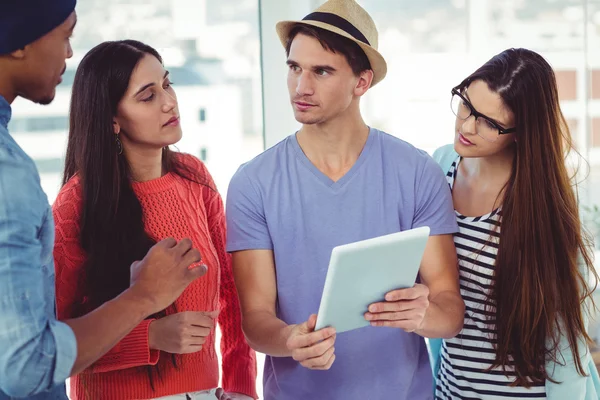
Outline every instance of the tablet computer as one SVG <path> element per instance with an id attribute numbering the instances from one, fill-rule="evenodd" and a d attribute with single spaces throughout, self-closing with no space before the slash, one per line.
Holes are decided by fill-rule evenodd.
<path id="1" fill-rule="evenodd" d="M 371 325 L 364 317 L 370 304 L 384 300 L 385 294 L 392 290 L 413 287 L 416 279 L 430 231 L 429 227 L 421 227 L 335 247 L 332 251 L 330 261 L 316 323 L 316 330 L 329 326 L 335 327 L 337 333 Z"/>

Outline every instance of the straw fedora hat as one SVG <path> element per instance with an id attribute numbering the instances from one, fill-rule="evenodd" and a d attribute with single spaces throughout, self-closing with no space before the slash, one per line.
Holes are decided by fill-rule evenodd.
<path id="1" fill-rule="evenodd" d="M 371 86 L 375 85 L 384 78 L 387 72 L 387 65 L 382 55 L 377 51 L 378 45 L 378 33 L 374 22 L 368 13 L 354 0 L 328 0 L 313 12 L 305 17 L 300 21 L 282 21 L 277 23 L 276 30 L 282 44 L 286 47 L 290 31 L 298 24 L 310 25 L 330 31 L 354 41 L 362 48 L 370 62 L 374 75 Z"/>

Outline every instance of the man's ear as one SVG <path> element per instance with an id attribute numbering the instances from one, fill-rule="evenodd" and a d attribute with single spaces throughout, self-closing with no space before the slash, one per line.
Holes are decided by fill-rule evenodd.
<path id="1" fill-rule="evenodd" d="M 373 70 L 366 70 L 361 72 L 355 88 L 355 96 L 361 96 L 365 94 L 371 86 L 374 76 Z"/>
<path id="2" fill-rule="evenodd" d="M 11 57 L 16 59 L 21 60 L 25 58 L 28 50 L 29 49 L 29 45 L 27 45 L 10 53 L 10 55 Z"/>

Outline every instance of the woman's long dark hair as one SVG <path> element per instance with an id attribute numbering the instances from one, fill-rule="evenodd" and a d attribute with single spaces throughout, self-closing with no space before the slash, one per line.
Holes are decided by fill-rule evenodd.
<path id="1" fill-rule="evenodd" d="M 75 176 L 79 177 L 82 196 L 80 235 L 81 246 L 86 254 L 84 282 L 86 297 L 82 304 L 75 305 L 76 313 L 81 316 L 117 296 L 130 286 L 130 266 L 134 261 L 142 259 L 155 242 L 145 231 L 142 207 L 131 186 L 130 167 L 124 154 L 119 155 L 113 128 L 113 119 L 117 112 L 117 108 L 128 87 L 131 76 L 139 61 L 146 55 L 152 55 L 162 63 L 162 59 L 155 49 L 138 41 L 125 40 L 102 43 L 88 52 L 79 65 L 75 76 L 70 107 L 70 126 L 63 181 L 63 185 Z M 163 166 L 165 171 L 175 173 L 188 180 L 203 184 L 195 171 L 186 166 L 175 153 L 165 147 L 163 151 Z M 153 317 L 165 316 L 164 311 Z M 149 368 L 150 381 L 153 385 L 151 370 Z"/>
<path id="2" fill-rule="evenodd" d="M 598 278 L 592 263 L 589 237 L 582 228 L 579 216 L 578 201 L 566 165 L 566 157 L 573 149 L 572 139 L 560 107 L 555 75 L 550 65 L 537 53 L 524 49 L 509 49 L 495 56 L 462 82 L 457 88 L 465 89 L 474 81 L 480 80 L 486 83 L 490 90 L 500 95 L 505 106 L 514 113 L 516 132 L 515 155 L 510 176 L 501 199 L 502 209 L 500 238 L 490 298 L 497 332 L 496 354 L 493 367 L 514 365 L 516 376 L 514 384 L 527 387 L 550 379 L 551 371 L 546 371 L 545 363 L 550 360 L 559 363 L 565 363 L 558 344 L 561 336 L 567 339 L 579 374 L 584 375 L 584 368 L 579 356 L 582 345 L 581 337 L 589 340 L 584 321 L 593 289 L 588 286 L 588 277 Z"/>

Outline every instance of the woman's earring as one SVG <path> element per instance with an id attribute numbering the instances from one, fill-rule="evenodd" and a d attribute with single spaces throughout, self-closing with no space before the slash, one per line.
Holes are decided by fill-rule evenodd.
<path id="1" fill-rule="evenodd" d="M 123 152 L 123 147 L 121 142 L 119 138 L 119 134 L 116 134 L 115 137 L 117 149 L 118 154 L 121 155 Z"/>

